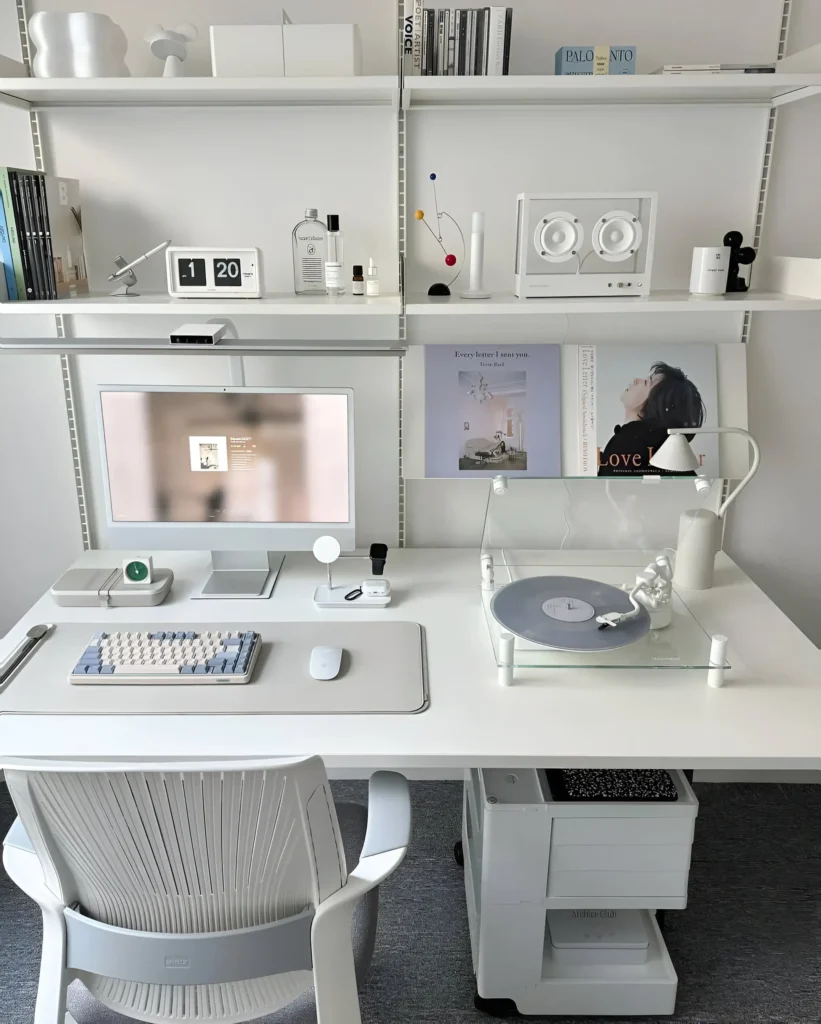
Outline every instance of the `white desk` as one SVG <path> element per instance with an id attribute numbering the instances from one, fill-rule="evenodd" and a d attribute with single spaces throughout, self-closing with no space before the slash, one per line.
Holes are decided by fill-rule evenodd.
<path id="1" fill-rule="evenodd" d="M 721 555 L 714 590 L 686 596 L 706 630 L 728 634 L 733 669 L 723 690 L 708 689 L 703 671 L 560 670 L 532 674 L 519 669 L 514 687 L 500 688 L 480 598 L 478 556 L 475 550 L 392 550 L 387 569 L 397 597 L 386 611 L 315 612 L 311 602 L 314 586 L 323 580 L 323 569 L 308 555 L 289 555 L 270 601 L 190 601 L 188 596 L 207 573 L 204 555 L 174 552 L 155 556 L 155 565 L 171 567 L 177 575 L 172 596 L 156 609 L 59 608 L 46 594 L 0 643 L 1 661 L 31 625 L 42 622 L 178 622 L 291 620 L 400 619 L 420 622 L 426 629 L 431 706 L 424 714 L 401 716 L 150 716 L 153 687 L 144 687 L 146 715 L 98 716 L 0 715 L 0 755 L 211 756 L 321 754 L 330 767 L 365 768 L 551 766 L 663 766 L 748 769 L 821 768 L 821 653 L 727 557 Z M 646 555 L 613 552 L 586 556 L 587 561 L 625 566 L 625 582 L 647 563 Z M 81 564 L 120 564 L 119 553 L 90 552 Z M 342 563 L 339 578 L 362 576 L 358 563 Z M 580 553 L 558 553 L 569 568 L 580 563 Z"/>

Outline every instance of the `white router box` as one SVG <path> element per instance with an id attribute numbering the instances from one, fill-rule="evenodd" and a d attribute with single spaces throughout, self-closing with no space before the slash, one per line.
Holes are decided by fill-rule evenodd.
<path id="1" fill-rule="evenodd" d="M 656 222 L 657 192 L 640 192 L 519 194 L 517 201 L 517 241 L 514 290 L 518 298 L 560 297 L 645 296 L 650 292 Z"/>

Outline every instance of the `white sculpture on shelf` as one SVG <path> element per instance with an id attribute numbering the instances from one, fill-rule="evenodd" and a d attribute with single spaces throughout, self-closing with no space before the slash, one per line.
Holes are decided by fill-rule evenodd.
<path id="1" fill-rule="evenodd" d="M 198 32 L 195 26 L 189 23 L 179 24 L 175 29 L 164 29 L 159 23 L 150 27 L 146 34 L 145 39 L 149 44 L 152 55 L 165 62 L 163 77 L 180 77 L 184 75 L 183 63 L 187 56 L 188 44 L 197 39 Z"/>
<path id="2" fill-rule="evenodd" d="M 106 15 L 88 12 L 51 12 L 39 11 L 31 17 L 28 24 L 29 38 L 36 48 L 33 64 L 33 75 L 38 78 L 74 78 L 127 77 L 131 74 L 124 61 L 128 43 L 122 28 Z"/>

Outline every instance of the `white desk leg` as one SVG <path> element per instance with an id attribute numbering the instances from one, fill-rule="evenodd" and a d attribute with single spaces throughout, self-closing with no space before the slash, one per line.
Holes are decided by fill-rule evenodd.
<path id="1" fill-rule="evenodd" d="M 710 653 L 710 666 L 707 679 L 708 685 L 713 688 L 719 688 L 723 686 L 725 674 L 726 657 L 728 638 L 722 635 L 713 635 Z"/>
<path id="2" fill-rule="evenodd" d="M 499 652 L 499 683 L 503 686 L 511 686 L 513 683 L 515 643 L 515 638 L 512 633 L 503 632 L 500 637 Z"/>

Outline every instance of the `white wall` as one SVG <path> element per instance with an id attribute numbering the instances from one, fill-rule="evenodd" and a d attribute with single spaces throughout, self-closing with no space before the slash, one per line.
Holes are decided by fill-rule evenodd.
<path id="1" fill-rule="evenodd" d="M 47 117 L 47 136 L 60 170 L 87 180 L 91 271 L 99 286 L 111 255 L 152 243 L 169 226 L 180 239 L 204 242 L 210 216 L 222 233 L 261 234 L 273 287 L 288 287 L 288 231 L 309 197 L 327 208 L 338 203 L 350 248 L 377 251 L 386 291 L 395 279 L 391 116 L 389 111 L 234 111 L 213 113 L 66 111 Z M 495 248 L 487 254 L 492 285 L 509 289 L 511 194 L 523 187 L 660 187 L 658 287 L 686 284 L 686 249 L 728 226 L 750 227 L 761 143 L 760 110 L 700 110 L 707 128 L 700 136 L 697 117 L 686 109 L 627 113 L 628 132 L 617 131 L 615 112 L 532 112 L 533 145 L 521 146 L 524 112 L 420 111 L 409 115 L 409 205 L 431 205 L 424 184 L 430 169 L 441 174 L 440 200 L 463 220 L 477 204 L 486 205 Z M 750 368 L 753 426 L 765 447 L 765 467 L 733 522 L 732 550 L 795 619 L 818 638 L 807 604 L 821 557 L 813 532 L 818 488 L 792 439 L 801 437 L 805 451 L 818 451 L 818 423 L 810 423 L 818 365 L 815 316 L 756 317 Z M 780 23 L 781 1 L 711 0 L 514 0 L 516 27 L 512 69 L 517 74 L 550 71 L 558 46 L 604 39 L 638 45 L 640 72 L 666 62 L 773 58 Z M 63 569 L 78 546 L 72 483 L 55 358 L 0 356 L 0 439 L 12 437 L 28 490 L 15 502 L 4 501 L 0 551 L 0 633 L 30 600 L 16 584 L 24 570 L 36 591 Z M 729 315 L 557 318 L 430 318 L 410 326 L 413 341 L 650 341 L 654 339 L 732 342 L 739 336 L 740 317 Z M 821 100 L 782 110 L 767 241 L 774 251 L 818 256 L 819 194 L 815 182 Z M 128 59 L 134 74 L 160 74 L 141 37 L 151 21 L 195 20 L 203 34 L 191 53 L 190 73 L 208 74 L 206 27 L 212 21 L 276 21 L 279 13 L 262 0 L 158 0 L 132 5 L 93 0 L 85 8 L 109 13 L 125 27 L 131 40 Z M 408 482 L 408 537 L 416 544 L 479 543 L 486 483 L 412 480 Z M 365 73 L 390 73 L 395 59 L 395 8 L 391 0 L 301 0 L 289 13 L 298 20 L 356 20 L 362 27 Z M 0 107 L 0 161 L 31 166 L 26 115 Z M 162 336 L 171 325 L 165 318 L 146 318 L 139 323 L 76 317 L 76 334 Z M 369 422 L 379 431 L 378 415 L 389 425 L 382 454 L 392 460 L 396 409 L 375 391 L 395 384 L 387 361 L 379 361 Z M 821 40 L 821 11 L 815 0 L 794 0 L 793 49 Z M 411 283 L 422 288 L 436 263 L 410 221 Z M 16 55 L 13 0 L 0 0 L 0 50 Z M 247 318 L 239 325 L 250 336 L 267 332 L 293 337 L 297 324 Z M 390 488 L 379 513 L 389 517 L 396 498 L 392 463 L 375 473 L 371 493 Z M 218 201 L 213 199 L 223 177 L 221 162 L 246 177 Z M 45 509 L 66 528 L 46 544 L 37 509 Z M 260 360 L 260 382 L 272 383 L 284 361 Z M 374 317 L 360 327 L 362 339 L 381 337 L 387 326 Z M 16 332 L 52 333 L 46 318 L 40 323 L 13 322 Z M 146 264 L 143 277 L 149 288 L 161 287 L 161 266 Z M 74 0 L 42 0 L 29 9 L 74 9 Z M 35 417 L 36 437 L 20 434 L 21 409 Z M 313 378 L 315 364 L 300 360 L 286 374 Z M 607 160 L 594 166 L 593 136 L 606 141 Z M 214 153 L 195 142 L 207 117 Z M 651 169 L 655 181 L 636 181 L 632 159 Z M 259 197 L 254 219 L 240 198 L 250 188 Z M 163 379 L 169 360 L 149 368 L 146 379 Z M 688 171 L 687 152 L 703 173 Z M 720 181 L 719 205 L 711 181 Z M 408 389 L 406 406 L 419 399 Z M 802 537 L 797 551 L 787 538 Z M 322 336 L 329 325 L 313 325 Z"/>
<path id="2" fill-rule="evenodd" d="M 821 645 L 821 532 L 819 528 L 821 481 L 816 459 L 821 449 L 821 416 L 819 412 L 819 382 L 821 378 L 821 321 L 817 314 L 792 314 L 786 317 L 756 314 L 748 355 L 750 428 L 762 446 L 762 468 L 747 492 L 736 504 L 729 526 L 728 551 L 815 643 Z M 762 249 L 764 255 L 821 257 L 821 190 L 818 183 L 821 164 L 821 97 L 779 111 L 775 153 Z M 799 0 L 793 16 L 788 52 L 821 43 L 821 5 L 815 0 Z"/>
<path id="3" fill-rule="evenodd" d="M 82 549 L 59 358 L 0 353 L 0 465 L 3 471 L 0 486 L 0 637 L 4 634 L 26 608 L 30 606 Z M 32 166 L 32 147 L 28 116 L 23 111 L 0 105 L 0 164 Z M 20 60 L 14 3 L 6 3 L 0 7 L 0 53 Z"/>

